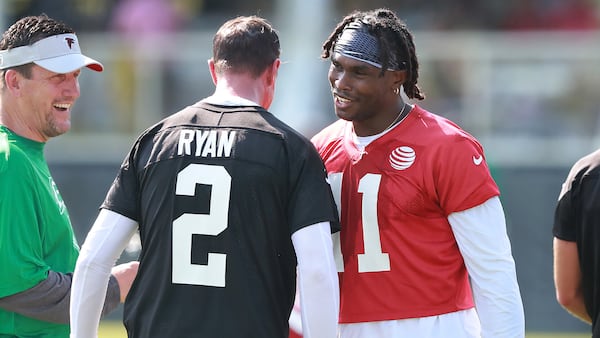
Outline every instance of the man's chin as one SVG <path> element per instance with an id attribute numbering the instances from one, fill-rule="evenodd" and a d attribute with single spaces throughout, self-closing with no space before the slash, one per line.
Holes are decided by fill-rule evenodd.
<path id="1" fill-rule="evenodd" d="M 336 116 L 341 119 L 348 121 L 352 121 L 353 120 L 352 115 L 347 113 L 347 112 L 337 109 L 335 111 Z"/>
<path id="2" fill-rule="evenodd" d="M 64 134 L 68 132 L 71 128 L 71 124 L 69 123 L 70 124 L 65 124 L 58 126 L 56 126 L 47 132 L 47 136 L 50 137 L 50 138 L 59 136 Z"/>

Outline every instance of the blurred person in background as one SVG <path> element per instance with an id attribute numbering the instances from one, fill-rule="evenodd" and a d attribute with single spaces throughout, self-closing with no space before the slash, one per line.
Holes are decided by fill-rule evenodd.
<path id="1" fill-rule="evenodd" d="M 115 126 L 122 131 L 128 132 L 135 129 L 135 119 L 132 113 L 135 109 L 135 95 L 140 90 L 136 78 L 138 76 L 140 55 L 163 55 L 165 42 L 171 38 L 171 34 L 181 31 L 194 14 L 193 8 L 184 4 L 190 1 L 176 0 L 122 0 L 114 5 L 108 25 L 109 30 L 123 39 L 123 46 L 114 52 L 119 54 L 114 63 L 116 71 L 111 73 L 113 77 L 110 95 L 114 98 L 112 102 L 119 113 L 115 115 L 118 120 Z M 173 106 L 180 108 L 177 83 L 178 79 L 174 70 L 177 65 L 170 59 L 157 58 L 153 71 L 162 83 L 172 83 L 164 88 L 164 101 L 162 107 L 156 107 L 160 111 L 164 111 Z"/>
<path id="2" fill-rule="evenodd" d="M 411 99 L 425 99 L 417 83 L 419 66 L 412 33 L 395 13 L 385 8 L 371 11 L 356 11 L 343 18 L 324 43 L 322 57 L 331 61 L 328 75 L 338 120 L 314 136 L 312 140 L 324 160 L 337 204 L 340 209 L 341 233 L 334 251 L 340 253 L 338 269 L 340 273 L 340 330 L 342 338 L 355 337 L 524 337 L 524 312 L 498 187 L 491 176 L 480 143 L 472 136 L 451 121 L 404 101 L 401 90 Z"/>
<path id="3" fill-rule="evenodd" d="M 553 230 L 553 240 L 554 280 L 557 300 L 571 315 L 591 325 L 594 338 L 600 337 L 600 229 L 598 225 L 600 221 L 600 204 L 598 200 L 600 188 L 600 149 L 580 159 L 573 165 L 562 187 L 555 211 Z"/>
<path id="4" fill-rule="evenodd" d="M 339 305 L 338 278 L 333 257 L 332 231 L 339 231 L 338 215 L 322 161 L 311 142 L 267 111 L 273 100 L 280 59 L 280 43 L 278 35 L 269 22 L 257 16 L 235 18 L 223 24 L 213 38 L 213 55 L 208 64 L 215 87 L 214 94 L 166 118 L 142 133 L 125 159 L 96 220 L 83 245 L 75 271 L 71 310 L 72 337 L 92 337 L 97 334 L 99 317 L 110 268 L 138 227 L 141 240 L 140 268 L 124 307 L 124 323 L 129 337 L 217 337 L 224 338 L 257 337 L 288 338 L 288 320 L 294 301 L 296 277 L 303 306 L 302 321 L 305 337 L 332 338 L 336 336 Z"/>
<path id="5" fill-rule="evenodd" d="M 44 149 L 47 141 L 68 131 L 71 126 L 71 110 L 80 95 L 78 78 L 83 67 L 102 72 L 103 67 L 100 63 L 82 54 L 75 32 L 66 25 L 45 15 L 23 17 L 4 32 L 0 44 L 1 95 L 0 118 L 0 213 L 0 337 L 69 337 L 69 302 L 72 276 L 79 250 L 66 206 L 53 179 L 44 156 Z M 114 276 L 110 277 L 109 288 L 104 305 L 103 314 L 111 311 L 124 299 L 136 273 L 137 263 L 126 263 L 113 269 Z"/>
<path id="6" fill-rule="evenodd" d="M 594 30 L 600 28 L 598 5 L 595 0 L 546 1 L 526 0 L 507 2 L 506 14 L 504 15 L 504 19 L 499 28 L 509 30 L 527 30 L 550 31 L 570 31 L 575 30 L 579 31 Z"/>

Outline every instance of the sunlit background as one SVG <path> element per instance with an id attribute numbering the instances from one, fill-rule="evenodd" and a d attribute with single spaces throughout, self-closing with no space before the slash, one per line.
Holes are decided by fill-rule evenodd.
<path id="1" fill-rule="evenodd" d="M 106 68 L 104 73 L 84 72 L 81 78 L 82 96 L 75 107 L 72 132 L 48 142 L 47 156 L 57 183 L 68 206 L 79 240 L 83 241 L 122 159 L 139 132 L 164 117 L 211 94 L 213 87 L 207 67 L 211 52 L 211 38 L 220 24 L 237 15 L 257 14 L 268 18 L 280 32 L 283 61 L 272 112 L 309 137 L 335 119 L 326 74 L 329 63 L 320 59 L 321 45 L 341 18 L 352 10 L 385 7 L 395 10 L 413 31 L 420 65 L 420 85 L 428 97 L 418 105 L 456 122 L 482 142 L 494 175 L 500 187 L 525 307 L 527 331 L 532 332 L 589 332 L 589 327 L 568 315 L 556 302 L 552 279 L 552 217 L 561 184 L 574 160 L 600 146 L 600 0 L 394 0 L 46 0 L 0 0 L 0 25 L 3 31 L 20 16 L 44 13 L 66 22 L 77 31 L 83 51 L 102 62 Z M 118 311 L 112 318 L 119 319 Z"/>

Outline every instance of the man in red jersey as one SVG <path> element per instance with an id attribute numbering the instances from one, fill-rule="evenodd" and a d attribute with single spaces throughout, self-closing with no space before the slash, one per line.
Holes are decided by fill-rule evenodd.
<path id="1" fill-rule="evenodd" d="M 402 89 L 409 99 L 425 99 L 417 83 L 419 65 L 412 35 L 403 21 L 386 8 L 365 12 L 354 12 L 343 19 L 324 43 L 322 57 L 331 59 L 329 77 L 336 114 L 340 119 L 316 135 L 312 140 L 324 160 L 340 213 L 342 228 L 337 250 L 341 254 L 338 266 L 340 272 L 340 330 L 342 338 L 355 337 L 524 337 L 524 313 L 498 188 L 490 174 L 482 147 L 476 139 L 449 120 L 404 102 L 400 94 Z"/>

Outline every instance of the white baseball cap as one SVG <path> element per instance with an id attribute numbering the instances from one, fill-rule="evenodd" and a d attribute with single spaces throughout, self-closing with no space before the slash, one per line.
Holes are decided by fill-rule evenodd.
<path id="1" fill-rule="evenodd" d="M 84 67 L 84 66 L 99 72 L 103 70 L 103 65 L 99 62 L 82 54 L 76 34 L 71 33 L 50 36 L 38 41 L 31 45 L 18 47 L 0 51 L 0 69 L 4 69 L 26 64 L 32 62 L 52 72 L 63 74 L 71 72 Z"/>

